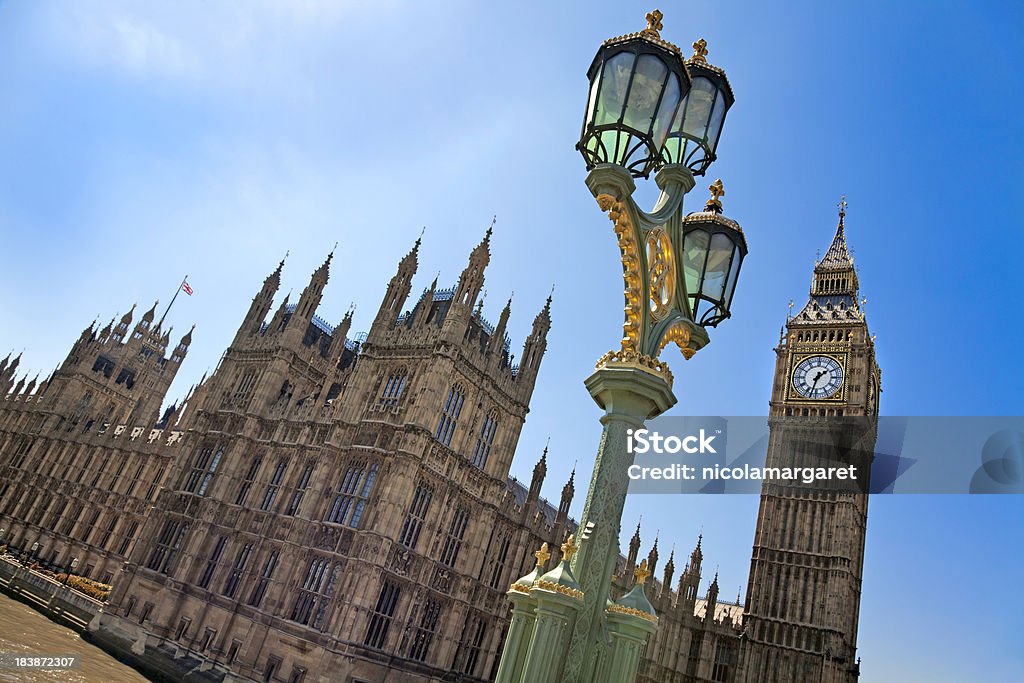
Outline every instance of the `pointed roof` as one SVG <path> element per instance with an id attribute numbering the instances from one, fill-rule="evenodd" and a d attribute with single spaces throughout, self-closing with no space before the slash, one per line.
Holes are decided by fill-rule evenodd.
<path id="1" fill-rule="evenodd" d="M 142 316 L 142 321 L 146 323 L 152 323 L 155 317 L 155 312 L 158 305 L 160 301 L 156 301 L 151 308 Z"/>
<path id="2" fill-rule="evenodd" d="M 844 221 L 847 205 L 844 196 L 839 205 L 839 220 L 835 235 L 831 244 L 823 257 L 816 265 L 815 270 L 833 270 L 853 268 L 853 259 L 849 251 L 845 235 Z"/>

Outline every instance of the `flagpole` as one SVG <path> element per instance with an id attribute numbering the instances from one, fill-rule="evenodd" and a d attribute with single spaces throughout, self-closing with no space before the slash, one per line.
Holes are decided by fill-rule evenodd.
<path id="1" fill-rule="evenodd" d="M 188 274 L 183 279 L 159 321 L 156 326 L 156 328 L 160 328 L 166 317 L 166 316 L 173 305 L 176 299 L 182 290 L 187 280 Z"/>

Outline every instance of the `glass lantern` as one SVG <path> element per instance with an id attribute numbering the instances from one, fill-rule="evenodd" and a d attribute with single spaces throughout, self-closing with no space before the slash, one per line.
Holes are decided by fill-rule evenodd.
<path id="1" fill-rule="evenodd" d="M 690 87 L 690 81 L 678 47 L 659 38 L 660 12 L 648 15 L 649 26 L 644 31 L 608 40 L 600 48 L 588 72 L 590 91 L 580 140 L 576 146 L 586 160 L 588 171 L 600 164 L 616 164 L 625 168 L 634 177 L 646 177 L 662 164 L 662 152 L 672 124 Z"/>
<path id="2" fill-rule="evenodd" d="M 702 39 L 694 43 L 695 55 L 685 62 L 693 83 L 689 92 L 677 110 L 663 152 L 665 163 L 684 165 L 696 175 L 703 175 L 710 164 L 715 160 L 717 147 L 726 114 L 734 102 L 733 92 L 724 71 L 707 63 L 705 56 L 707 52 L 706 42 Z"/>
<path id="3" fill-rule="evenodd" d="M 741 228 L 738 223 L 722 215 L 720 203 L 716 199 L 709 202 L 704 211 L 689 214 L 683 220 L 682 270 L 692 320 L 703 327 L 714 327 L 731 315 L 730 308 L 742 262 L 747 253 L 747 244 Z"/>

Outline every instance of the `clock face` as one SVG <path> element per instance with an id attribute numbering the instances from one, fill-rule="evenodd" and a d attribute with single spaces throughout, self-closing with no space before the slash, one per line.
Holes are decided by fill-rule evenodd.
<path id="1" fill-rule="evenodd" d="M 841 388 L 844 377 L 843 368 L 837 360 L 828 356 L 813 356 L 801 360 L 794 370 L 792 382 L 793 386 L 800 395 L 809 399 L 824 399 L 834 396 Z"/>

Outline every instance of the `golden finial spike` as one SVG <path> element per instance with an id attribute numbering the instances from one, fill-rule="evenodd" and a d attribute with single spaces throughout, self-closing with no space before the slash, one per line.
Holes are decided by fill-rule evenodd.
<path id="1" fill-rule="evenodd" d="M 691 60 L 695 62 L 705 63 L 708 52 L 707 47 L 707 41 L 703 38 L 701 38 L 692 44 L 695 53 L 692 55 Z"/>
<path id="2" fill-rule="evenodd" d="M 845 194 L 841 196 L 841 200 L 838 205 L 840 217 L 845 217 L 846 209 L 848 205 L 846 201 L 846 197 Z"/>
<path id="3" fill-rule="evenodd" d="M 539 569 L 543 569 L 551 555 L 548 549 L 548 543 L 544 542 L 540 549 L 533 554 L 537 560 L 537 566 Z"/>
<path id="4" fill-rule="evenodd" d="M 647 560 L 643 559 L 638 567 L 634 570 L 634 574 L 637 584 L 643 586 L 648 578 L 651 574 L 647 567 Z"/>
<path id="5" fill-rule="evenodd" d="M 644 29 L 643 33 L 652 35 L 656 38 L 660 38 L 660 32 L 663 28 L 663 14 L 660 10 L 656 9 L 646 14 L 647 27 Z"/>
<path id="6" fill-rule="evenodd" d="M 711 197 L 706 204 L 705 211 L 712 211 L 720 214 L 723 210 L 722 204 L 720 198 L 725 195 L 724 186 L 721 179 L 718 179 L 709 186 Z"/>
<path id="7" fill-rule="evenodd" d="M 574 539 L 574 535 L 570 535 L 565 542 L 561 545 L 561 549 L 563 556 L 563 560 L 569 561 L 578 549 L 578 547 L 575 543 Z"/>

